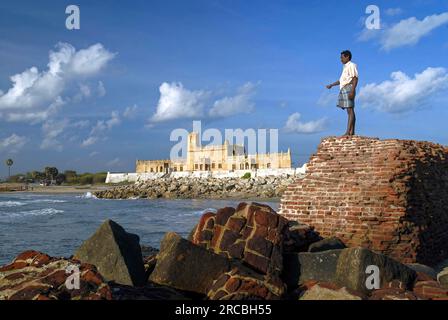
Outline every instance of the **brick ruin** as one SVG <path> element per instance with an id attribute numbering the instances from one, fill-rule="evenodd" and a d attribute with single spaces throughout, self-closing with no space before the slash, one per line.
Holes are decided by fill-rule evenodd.
<path id="1" fill-rule="evenodd" d="M 279 213 L 289 219 L 310 225 L 324 237 L 337 236 L 348 246 L 361 246 L 390 256 L 404 263 L 417 262 L 432 265 L 448 257 L 448 147 L 433 143 L 420 141 L 391 139 L 383 140 L 376 138 L 355 136 L 351 137 L 329 137 L 322 140 L 317 151 L 310 159 L 306 176 L 293 182 L 285 192 L 281 200 Z"/>

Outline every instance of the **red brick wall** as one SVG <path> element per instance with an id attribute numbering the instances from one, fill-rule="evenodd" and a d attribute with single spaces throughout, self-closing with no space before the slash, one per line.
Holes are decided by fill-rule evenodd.
<path id="1" fill-rule="evenodd" d="M 395 139 L 381 140 L 374 138 L 355 136 L 341 138 L 329 137 L 322 140 L 316 153 L 310 159 L 306 176 L 290 185 L 282 197 L 279 212 L 287 218 L 311 225 L 324 237 L 337 236 L 349 246 L 363 246 L 388 255 L 406 263 L 417 262 L 432 264 L 448 257 L 448 147 L 428 142 Z"/>

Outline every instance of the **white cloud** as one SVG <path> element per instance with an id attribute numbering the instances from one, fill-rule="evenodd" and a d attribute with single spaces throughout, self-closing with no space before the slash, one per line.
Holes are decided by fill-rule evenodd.
<path id="1" fill-rule="evenodd" d="M 62 120 L 51 120 L 47 121 L 42 125 L 42 129 L 44 136 L 44 138 L 40 146 L 41 149 L 46 150 L 52 149 L 58 151 L 62 151 L 63 146 L 58 138 L 62 134 L 63 134 L 65 130 L 69 125 L 69 121 L 66 119 Z"/>
<path id="2" fill-rule="evenodd" d="M 21 136 L 16 135 L 18 134 L 13 134 L 10 136 L 0 140 L 0 151 L 5 152 L 3 151 L 8 151 L 11 153 L 16 153 L 21 149 L 22 149 L 24 145 L 28 142 L 28 138 Z"/>
<path id="3" fill-rule="evenodd" d="M 80 87 L 80 91 L 83 97 L 90 97 L 91 95 L 91 90 L 89 86 L 87 85 L 81 84 Z"/>
<path id="4" fill-rule="evenodd" d="M 120 116 L 119 118 L 119 114 L 116 110 L 111 113 L 111 118 L 107 120 L 98 120 L 96 124 L 92 129 L 91 131 L 91 135 L 100 133 L 111 129 L 112 127 L 117 125 L 121 123 Z"/>
<path id="5" fill-rule="evenodd" d="M 102 81 L 99 81 L 98 84 L 97 90 L 99 98 L 100 97 L 104 97 L 106 94 L 106 90 L 104 85 Z"/>
<path id="6" fill-rule="evenodd" d="M 413 17 L 403 20 L 386 31 L 381 41 L 382 47 L 383 49 L 388 50 L 399 47 L 417 44 L 421 38 L 429 34 L 433 30 L 443 25 L 448 23 L 448 12 L 445 13 L 428 16 L 421 20 L 419 20 Z"/>
<path id="7" fill-rule="evenodd" d="M 116 54 L 110 52 L 103 47 L 103 45 L 98 43 L 89 47 L 89 48 L 80 50 L 76 52 L 75 48 L 68 44 L 62 44 L 63 46 L 67 46 L 71 53 L 70 59 L 68 61 L 68 68 L 69 74 L 88 76 L 89 75 L 93 75 L 97 73 L 106 66 L 109 61 L 113 59 Z"/>
<path id="8" fill-rule="evenodd" d="M 100 137 L 100 136 L 104 135 L 105 132 L 110 130 L 115 126 L 120 124 L 121 120 L 118 112 L 114 110 L 111 114 L 111 118 L 107 120 L 98 120 L 94 127 L 91 129 L 89 137 L 84 140 L 81 144 L 82 147 L 87 147 L 92 145 L 99 141 Z"/>
<path id="9" fill-rule="evenodd" d="M 372 30 L 364 29 L 358 38 L 361 41 L 367 41 L 378 38 L 382 49 L 388 51 L 399 47 L 415 45 L 424 37 L 429 35 L 431 31 L 448 23 L 448 12 L 444 12 L 444 13 L 427 16 L 423 19 L 419 20 L 415 17 L 411 17 L 403 20 L 389 27 L 383 23 L 383 30 Z"/>
<path id="10" fill-rule="evenodd" d="M 385 10 L 385 13 L 390 16 L 394 16 L 399 15 L 403 13 L 403 10 L 400 8 L 389 8 Z"/>
<path id="11" fill-rule="evenodd" d="M 89 126 L 90 122 L 89 120 L 79 120 L 81 121 L 74 122 L 72 125 L 73 127 L 82 129 L 83 128 L 87 128 L 85 127 Z"/>
<path id="12" fill-rule="evenodd" d="M 427 103 L 432 96 L 448 88 L 448 70 L 444 68 L 432 68 L 430 67 L 420 73 L 416 73 L 413 78 L 400 71 L 393 72 L 391 75 L 391 80 L 386 80 L 378 84 L 376 83 L 367 84 L 361 88 L 358 97 L 361 104 L 364 107 L 374 108 L 384 112 L 398 113 L 415 109 Z"/>
<path id="13" fill-rule="evenodd" d="M 310 134 L 319 132 L 324 131 L 327 120 L 324 118 L 317 120 L 313 121 L 305 122 L 300 121 L 301 114 L 296 112 L 289 116 L 285 125 L 285 131 L 290 132 Z"/>
<path id="14" fill-rule="evenodd" d="M 225 97 L 214 102 L 213 107 L 209 111 L 209 116 L 214 117 L 226 117 L 241 113 L 249 113 L 253 111 L 255 104 L 251 100 L 255 93 L 256 84 L 255 86 L 252 82 L 248 82 L 238 89 L 238 91 L 236 95 L 232 97 Z"/>
<path id="15" fill-rule="evenodd" d="M 133 105 L 133 106 L 126 107 L 125 111 L 123 113 L 123 117 L 127 118 L 128 119 L 133 119 L 135 118 L 137 113 L 138 107 L 137 105 Z"/>
<path id="16" fill-rule="evenodd" d="M 94 151 L 90 153 L 89 156 L 90 157 L 94 157 L 100 154 L 98 153 L 100 152 Z"/>
<path id="17" fill-rule="evenodd" d="M 96 137 L 91 136 L 89 137 L 83 141 L 82 141 L 81 145 L 82 147 L 86 147 L 90 146 L 94 144 L 98 141 L 98 138 Z"/>
<path id="18" fill-rule="evenodd" d="M 5 93 L 0 93 L 0 111 L 2 111 L 2 116 L 7 121 L 28 121 L 40 122 L 45 121 L 53 113 L 55 104 L 60 105 L 63 100 L 61 96 L 66 88 L 72 81 L 94 75 L 103 69 L 114 56 L 114 54 L 109 52 L 100 44 L 96 44 L 90 47 L 78 51 L 71 45 L 67 43 L 59 43 L 56 47 L 56 51 L 50 51 L 49 56 L 49 62 L 47 66 L 47 70 L 40 72 L 37 67 L 32 67 L 18 74 L 11 76 L 12 87 Z M 87 93 L 86 88 L 82 86 L 81 91 L 83 95 Z M 24 115 L 23 119 L 20 115 Z"/>
<path id="19" fill-rule="evenodd" d="M 214 117 L 226 117 L 241 113 L 248 113 L 253 111 L 255 104 L 251 100 L 255 94 L 255 88 L 259 85 L 248 82 L 239 88 L 234 96 L 218 97 L 223 95 L 219 90 L 214 92 L 202 90 L 192 91 L 183 87 L 182 83 L 165 83 L 160 86 L 160 97 L 155 114 L 149 119 L 149 123 L 145 126 L 148 128 L 153 127 L 155 123 L 165 121 L 182 118 L 201 118 L 205 116 Z M 211 105 L 210 109 L 205 112 L 205 106 Z M 216 97 L 213 102 L 212 97 Z"/>
<path id="20" fill-rule="evenodd" d="M 160 96 L 156 112 L 150 120 L 153 122 L 158 122 L 182 118 L 186 118 L 201 117 L 203 114 L 204 105 L 208 96 L 208 93 L 204 91 L 192 91 L 185 89 L 181 83 L 168 83 L 164 82 L 159 88 Z"/>
<path id="21" fill-rule="evenodd" d="M 11 122 L 27 122 L 31 124 L 34 124 L 42 122 L 55 115 L 56 115 L 60 108 L 67 103 L 61 97 L 57 97 L 53 103 L 51 103 L 49 107 L 43 110 L 20 110 L 8 112 L 4 113 L 4 120 Z"/>

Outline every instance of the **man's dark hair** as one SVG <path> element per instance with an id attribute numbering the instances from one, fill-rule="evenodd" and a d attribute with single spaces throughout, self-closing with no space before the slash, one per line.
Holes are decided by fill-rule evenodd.
<path id="1" fill-rule="evenodd" d="M 346 51 L 342 51 L 341 54 L 341 55 L 345 55 L 344 56 L 349 58 L 350 61 L 352 58 L 352 53 L 348 50 L 344 50 Z"/>

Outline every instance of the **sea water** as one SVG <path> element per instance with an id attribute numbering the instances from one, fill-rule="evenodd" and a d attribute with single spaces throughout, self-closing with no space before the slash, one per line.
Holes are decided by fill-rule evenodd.
<path id="1" fill-rule="evenodd" d="M 238 203 L 245 200 L 171 199 L 156 199 L 110 200 L 96 199 L 91 193 L 81 194 L 43 194 L 21 193 L 2 193 L 0 197 L 0 265 L 11 262 L 19 253 L 30 249 L 40 251 L 56 257 L 68 257 L 107 219 L 111 219 L 120 224 L 126 231 L 137 234 L 140 238 L 140 244 L 158 248 L 163 235 L 170 230 L 176 232 L 186 238 L 196 224 L 203 213 L 208 210 L 215 211 L 220 208 L 228 206 L 236 207 Z M 270 205 L 275 211 L 280 206 L 278 202 L 258 201 Z"/>

